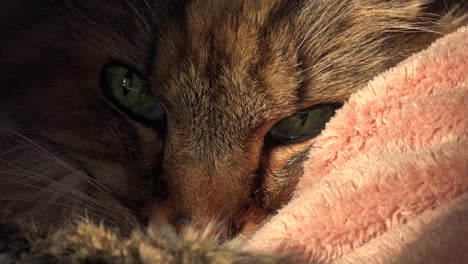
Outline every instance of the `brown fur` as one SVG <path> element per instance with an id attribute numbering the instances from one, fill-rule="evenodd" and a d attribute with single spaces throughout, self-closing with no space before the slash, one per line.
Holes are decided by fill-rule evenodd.
<path id="1" fill-rule="evenodd" d="M 187 263 L 233 263 L 263 263 L 267 264 L 282 263 L 299 263 L 285 258 L 260 256 L 244 252 L 220 248 L 204 234 L 191 229 L 186 231 L 178 237 L 166 231 L 153 228 L 145 230 L 136 230 L 124 237 L 117 231 L 85 221 L 75 224 L 69 224 L 51 233 L 46 233 L 36 225 L 26 224 L 0 223 L 0 263 L 5 264 L 47 264 L 51 263 L 58 264 L 99 263 L 120 264 Z"/>
<path id="2" fill-rule="evenodd" d="M 135 226 L 134 217 L 143 223 L 183 225 L 187 223 L 204 226 L 214 221 L 222 223 L 220 231 L 225 238 L 251 233 L 289 200 L 313 140 L 298 144 L 274 147 L 265 142 L 265 136 L 276 122 L 302 109 L 321 103 L 343 102 L 372 77 L 425 47 L 435 39 L 465 23 L 465 9 L 443 13 L 442 17 L 427 13 L 435 6 L 421 1 L 343 0 L 288 0 L 98 1 L 94 0 L 70 1 L 36 1 L 9 4 L 1 13 L 0 80 L 2 87 L 0 110 L 13 125 L 2 125 L 0 141 L 0 201 L 18 216 L 33 217 L 45 223 L 67 219 L 71 213 L 82 214 L 122 226 Z M 102 91 L 100 77 L 102 66 L 115 60 L 133 67 L 151 82 L 153 91 L 163 102 L 167 111 L 167 126 L 148 127 L 134 120 L 107 101 Z"/>

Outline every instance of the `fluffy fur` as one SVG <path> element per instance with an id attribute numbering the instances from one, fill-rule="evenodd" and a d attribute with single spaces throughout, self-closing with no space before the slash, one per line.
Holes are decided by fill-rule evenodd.
<path id="1" fill-rule="evenodd" d="M 208 234 L 202 234 L 194 230 L 188 230 L 176 237 L 171 231 L 154 228 L 150 228 L 146 230 L 136 230 L 125 236 L 121 235 L 119 231 L 106 228 L 102 225 L 96 225 L 87 221 L 83 221 L 78 223 L 70 224 L 60 228 L 51 233 L 45 232 L 39 227 L 30 223 L 21 223 L 3 222 L 0 226 L 0 263 L 5 264 L 50 264 L 107 263 L 112 264 L 122 263 L 129 264 L 176 263 L 263 263 L 267 264 L 284 263 L 300 263 L 285 258 L 261 256 L 239 251 L 221 248 L 208 238 Z"/>

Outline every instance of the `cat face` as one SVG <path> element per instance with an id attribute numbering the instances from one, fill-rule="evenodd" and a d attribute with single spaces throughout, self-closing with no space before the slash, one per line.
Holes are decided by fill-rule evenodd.
<path id="1" fill-rule="evenodd" d="M 1 183 L 2 199 L 15 201 L 12 211 L 31 214 L 40 219 L 48 216 L 62 220 L 71 211 L 81 213 L 85 209 L 90 215 L 120 221 L 128 214 L 139 215 L 146 201 L 152 197 L 154 186 L 154 170 L 160 165 L 162 146 L 162 135 L 159 129 L 146 126 L 133 119 L 111 103 L 103 92 L 101 81 L 102 66 L 116 58 L 131 65 L 143 74 L 154 49 L 152 41 L 155 32 L 150 28 L 143 28 L 141 20 L 135 20 L 131 5 L 124 2 L 109 3 L 88 1 L 78 4 L 68 0 L 56 6 L 44 5 L 32 1 L 30 15 L 34 23 L 21 20 L 7 24 L 3 40 L 8 40 L 2 47 L 2 71 L 0 75 L 3 85 L 1 100 L 2 112 L 14 123 L 15 129 L 2 129 L 2 150 L 7 150 L 2 156 L 2 167 L 11 171 Z M 30 141 L 43 147 L 48 153 L 37 151 Z"/>
<path id="2" fill-rule="evenodd" d="M 422 24 L 422 8 L 419 1 L 298 1 L 293 3 L 284 0 L 232 1 L 146 1 L 64 1 L 52 6 L 34 2 L 28 17 L 35 23 L 11 16 L 0 37 L 7 39 L 0 49 L 2 93 L 0 110 L 5 117 L 1 131 L 0 176 L 0 200 L 13 201 L 9 206 L 15 214 L 28 214 L 40 218 L 62 219 L 72 212 L 86 213 L 118 222 L 134 216 L 146 222 L 168 223 L 178 226 L 191 223 L 204 225 L 213 221 L 223 223 L 222 230 L 226 236 L 251 232 L 289 200 L 302 171 L 302 166 L 313 143 L 313 130 L 303 131 L 308 117 L 318 109 L 334 109 L 373 76 L 427 45 L 436 35 L 420 29 L 431 24 Z M 156 119 L 143 115 L 125 98 L 139 81 L 160 111 Z M 21 7 L 10 8 L 22 13 Z M 324 123 L 312 126 L 321 129 Z"/>

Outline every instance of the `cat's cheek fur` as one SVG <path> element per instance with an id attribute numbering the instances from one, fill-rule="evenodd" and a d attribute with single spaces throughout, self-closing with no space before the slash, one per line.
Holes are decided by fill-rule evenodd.
<path id="1" fill-rule="evenodd" d="M 299 143 L 281 146 L 277 146 L 272 148 L 266 147 L 262 159 L 262 163 L 259 168 L 258 181 L 252 195 L 244 207 L 235 214 L 233 227 L 235 231 L 236 241 L 241 241 L 253 235 L 258 229 L 281 209 L 292 197 L 297 182 L 303 173 L 302 163 L 308 158 L 308 153 L 313 143 L 314 139 L 310 139 Z"/>
<path id="2" fill-rule="evenodd" d="M 264 167 L 268 169 L 264 171 L 262 187 L 259 194 L 263 207 L 275 210 L 281 207 L 289 201 L 295 188 L 297 182 L 303 173 L 303 162 L 308 159 L 308 153 L 313 144 L 314 139 L 310 139 L 305 141 L 289 145 L 273 147 L 264 159 Z"/>

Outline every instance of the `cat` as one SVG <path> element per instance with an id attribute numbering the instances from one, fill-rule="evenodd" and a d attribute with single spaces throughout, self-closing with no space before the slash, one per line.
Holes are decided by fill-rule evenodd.
<path id="1" fill-rule="evenodd" d="M 96 0 L 24 0 L 6 3 L 0 12 L 0 81 L 2 85 L 0 100 L 0 202 L 3 212 L 16 219 L 32 219 L 45 228 L 60 225 L 73 216 L 85 216 L 125 230 L 141 225 L 170 226 L 179 232 L 192 225 L 202 230 L 208 226 L 220 241 L 248 237 L 290 200 L 295 186 L 303 172 L 302 165 L 317 136 L 342 103 L 374 76 L 428 46 L 432 41 L 466 23 L 466 8 L 439 1 L 404 0 L 231 0 L 100 1 Z"/>

